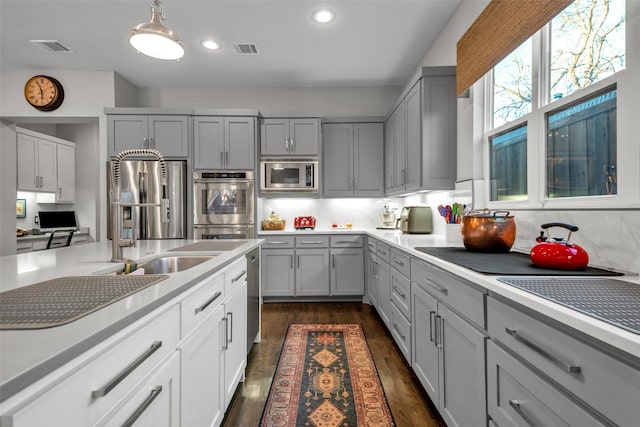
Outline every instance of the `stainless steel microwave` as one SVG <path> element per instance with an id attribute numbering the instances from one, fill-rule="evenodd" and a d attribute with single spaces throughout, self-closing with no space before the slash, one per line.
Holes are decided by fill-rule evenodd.
<path id="1" fill-rule="evenodd" d="M 319 181 L 318 160 L 301 160 L 287 159 L 285 160 L 262 160 L 260 167 L 261 172 L 260 187 L 262 192 L 319 192 Z"/>

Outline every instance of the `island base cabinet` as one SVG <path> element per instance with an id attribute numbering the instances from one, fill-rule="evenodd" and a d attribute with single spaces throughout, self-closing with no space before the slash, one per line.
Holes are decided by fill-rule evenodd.
<path id="1" fill-rule="evenodd" d="M 180 427 L 180 402 L 179 398 L 180 382 L 180 362 L 178 354 L 174 353 L 137 391 L 123 400 L 123 405 L 104 417 L 95 427 L 123 426 L 148 427 Z M 52 424 L 41 424 L 50 426 Z"/>
<path id="2" fill-rule="evenodd" d="M 243 381 L 245 377 L 246 357 L 246 338 L 247 308 L 247 287 L 246 280 L 237 284 L 238 288 L 233 290 L 230 296 L 225 300 L 224 305 L 223 331 L 224 361 L 224 408 L 228 407 L 232 399 L 238 384 Z"/>
<path id="3" fill-rule="evenodd" d="M 221 379 L 223 374 L 221 370 L 224 344 L 222 330 L 224 314 L 224 306 L 220 305 L 216 310 L 212 312 L 178 349 L 180 353 L 182 382 L 181 391 L 181 426 L 201 426 L 205 427 L 220 426 L 224 413 L 223 389 Z"/>
<path id="4" fill-rule="evenodd" d="M 519 362 L 493 341 L 489 341 L 487 345 L 487 377 L 488 413 L 494 424 L 501 427 L 518 426 L 526 427 L 533 426 L 544 426 L 565 427 L 576 426 L 585 427 L 611 425 L 604 424 L 595 418 L 566 395 L 545 381 Z"/>

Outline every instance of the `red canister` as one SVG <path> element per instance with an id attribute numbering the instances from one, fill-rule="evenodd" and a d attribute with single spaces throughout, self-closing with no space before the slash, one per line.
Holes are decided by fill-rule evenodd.
<path id="1" fill-rule="evenodd" d="M 312 216 L 301 216 L 299 217 L 295 217 L 294 220 L 294 228 L 297 229 L 314 229 L 316 225 L 316 218 Z"/>

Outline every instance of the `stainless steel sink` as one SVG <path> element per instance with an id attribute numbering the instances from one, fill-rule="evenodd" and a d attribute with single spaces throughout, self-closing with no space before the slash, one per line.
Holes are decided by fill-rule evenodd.
<path id="1" fill-rule="evenodd" d="M 166 274 L 175 273 L 187 270 L 215 257 L 213 256 L 162 256 L 153 259 L 143 264 L 138 265 L 138 268 L 144 268 L 145 274 Z"/>

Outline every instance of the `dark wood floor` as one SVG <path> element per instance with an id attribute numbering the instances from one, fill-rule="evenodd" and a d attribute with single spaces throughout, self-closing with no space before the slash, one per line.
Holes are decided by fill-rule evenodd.
<path id="1" fill-rule="evenodd" d="M 223 422 L 223 427 L 236 427 L 257 426 L 260 420 L 277 363 L 287 328 L 290 323 L 360 323 L 362 327 L 381 379 L 390 408 L 397 426 L 445 427 L 415 376 L 395 345 L 391 336 L 374 309 L 368 305 L 359 303 L 268 303 L 262 307 L 262 342 L 254 345 L 249 356 L 245 382 L 240 385 Z"/>

